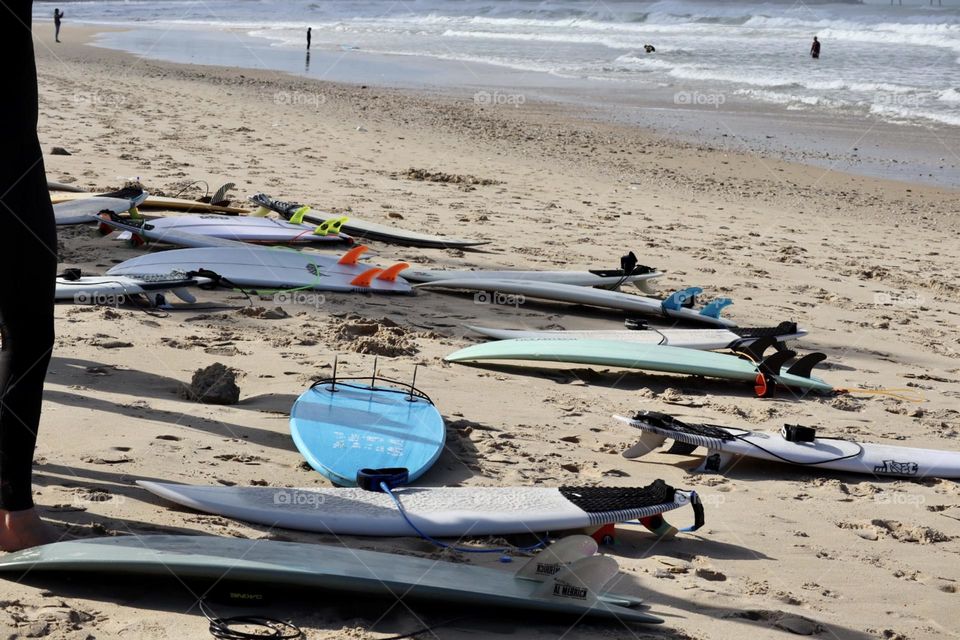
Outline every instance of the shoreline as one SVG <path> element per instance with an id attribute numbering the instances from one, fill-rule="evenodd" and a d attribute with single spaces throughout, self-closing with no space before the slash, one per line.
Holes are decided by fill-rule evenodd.
<path id="1" fill-rule="evenodd" d="M 572 114 L 643 129 L 652 134 L 670 136 L 689 143 L 712 146 L 867 176 L 929 184 L 950 188 L 960 184 L 960 159 L 951 149 L 960 147 L 960 127 L 929 123 L 890 123 L 873 116 L 832 113 L 820 109 L 794 110 L 704 88 L 694 83 L 679 91 L 646 87 L 640 96 L 638 87 L 620 87 L 617 83 L 556 76 L 540 72 L 522 71 L 482 62 L 464 62 L 416 56 L 375 54 L 354 50 L 314 49 L 304 65 L 304 52 L 272 45 L 269 40 L 234 31 L 162 30 L 150 27 L 127 27 L 95 34 L 92 45 L 139 56 L 146 49 L 150 60 L 205 66 L 236 66 L 261 72 L 274 71 L 315 80 L 440 94 L 490 103 L 500 99 L 505 107 L 537 101 L 568 109 Z M 168 42 L 175 41 L 191 41 L 190 49 Z M 678 100 L 694 104 L 677 105 Z M 709 99 L 698 106 L 699 98 Z"/>

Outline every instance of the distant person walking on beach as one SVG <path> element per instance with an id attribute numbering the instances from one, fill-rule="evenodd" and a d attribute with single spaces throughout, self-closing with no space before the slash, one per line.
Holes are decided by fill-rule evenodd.
<path id="1" fill-rule="evenodd" d="M 311 46 L 312 32 L 312 27 L 308 27 L 306 36 L 307 42 L 307 43 L 306 47 L 309 52 Z"/>
<path id="2" fill-rule="evenodd" d="M 816 36 L 814 36 L 810 51 L 811 58 L 818 59 L 820 56 L 821 44 Z"/>
<path id="3" fill-rule="evenodd" d="M 58 44 L 60 42 L 59 37 L 61 26 L 61 21 L 64 15 L 58 8 L 55 8 L 54 14 L 55 32 L 55 40 Z"/>
<path id="4" fill-rule="evenodd" d="M 54 343 L 54 296 L 57 242 L 55 222 L 47 185 L 42 153 L 37 134 L 38 90 L 31 28 L 32 0 L 4 0 L 4 36 L 0 44 L 0 56 L 7 66 L 4 78 L 6 97 L 0 104 L 0 137 L 4 142 L 0 152 L 0 273 L 9 274 L 0 279 L 0 332 L 2 339 L 0 350 L 0 550 L 13 551 L 54 541 L 57 532 L 39 519 L 32 497 L 32 464 L 40 420 L 44 382 Z M 33 279 L 28 287 L 10 277 L 11 273 L 29 273 Z"/>

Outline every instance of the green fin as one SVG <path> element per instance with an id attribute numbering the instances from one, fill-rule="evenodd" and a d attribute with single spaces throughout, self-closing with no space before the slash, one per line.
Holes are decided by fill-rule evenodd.
<path id="1" fill-rule="evenodd" d="M 310 206 L 303 206 L 295 211 L 289 220 L 292 224 L 301 224 L 305 215 L 310 211 Z"/>

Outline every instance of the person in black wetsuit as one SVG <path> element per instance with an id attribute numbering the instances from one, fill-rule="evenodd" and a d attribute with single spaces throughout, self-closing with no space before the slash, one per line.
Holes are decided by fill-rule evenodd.
<path id="1" fill-rule="evenodd" d="M 810 51 L 811 58 L 818 59 L 820 56 L 821 44 L 816 36 L 814 36 Z"/>
<path id="2" fill-rule="evenodd" d="M 6 97 L 0 104 L 0 229 L 0 366 L 0 550 L 14 550 L 54 541 L 54 530 L 39 519 L 32 500 L 32 461 L 40 417 L 44 381 L 54 342 L 54 313 L 53 302 L 56 272 L 56 229 L 37 132 L 38 104 L 37 79 L 31 32 L 32 0 L 0 0 L 0 11 L 5 16 L 0 22 L 0 58 L 8 65 L 5 77 Z M 30 275 L 29 287 L 11 274 Z"/>
<path id="3" fill-rule="evenodd" d="M 308 27 L 307 32 L 307 50 L 309 51 L 311 46 L 312 32 L 312 27 Z"/>
<path id="4" fill-rule="evenodd" d="M 64 15 L 57 7 L 54 12 L 55 34 L 55 40 L 58 44 L 60 42 L 59 37 L 61 26 L 61 21 Z"/>

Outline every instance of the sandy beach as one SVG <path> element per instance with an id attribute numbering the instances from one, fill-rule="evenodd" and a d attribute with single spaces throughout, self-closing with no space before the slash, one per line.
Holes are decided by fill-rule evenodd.
<path id="1" fill-rule="evenodd" d="M 422 291 L 410 298 L 331 294 L 263 316 L 278 303 L 226 291 L 199 291 L 200 305 L 163 311 L 60 305 L 35 468 L 40 513 L 62 533 L 77 536 L 184 533 L 336 544 L 446 558 L 417 537 L 396 539 L 320 536 L 251 525 L 173 507 L 134 485 L 136 480 L 285 487 L 326 486 L 323 478 L 304 464 L 288 433 L 289 408 L 313 380 L 329 375 L 336 355 L 343 375 L 369 373 L 376 357 L 383 375 L 408 380 L 418 364 L 417 385 L 433 397 L 447 422 L 447 448 L 422 484 L 478 486 L 589 484 L 637 487 L 661 477 L 673 486 L 697 490 L 705 502 L 707 526 L 663 543 L 632 527 L 623 527 L 609 552 L 622 566 L 619 590 L 645 599 L 667 624 L 649 628 L 482 613 L 423 635 L 438 638 L 781 638 L 798 631 L 824 638 L 926 639 L 955 637 L 960 626 L 960 490 L 955 482 L 886 480 L 746 461 L 724 476 L 689 474 L 685 458 L 656 454 L 636 462 L 619 456 L 638 436 L 611 415 L 661 410 L 687 420 L 777 431 L 785 422 L 817 426 L 821 434 L 910 446 L 960 450 L 960 299 L 960 207 L 957 190 L 861 176 L 666 136 L 551 103 L 489 104 L 441 93 L 327 83 L 270 72 L 156 62 L 86 45 L 94 30 L 71 25 L 68 42 L 55 46 L 48 24 L 35 25 L 41 111 L 39 130 L 49 178 L 94 191 L 110 190 L 138 177 L 151 193 L 196 196 L 231 181 L 240 197 L 259 192 L 413 230 L 489 240 L 481 251 L 419 249 L 374 243 L 371 261 L 439 268 L 585 269 L 617 267 L 620 255 L 635 250 L 640 262 L 666 271 L 658 290 L 701 285 L 708 297 L 733 297 L 728 314 L 742 326 L 770 326 L 793 319 L 810 332 L 798 348 L 828 354 L 818 373 L 839 388 L 908 389 L 926 398 L 919 404 L 884 395 L 756 399 L 747 385 L 597 367 L 470 367 L 443 363 L 442 356 L 478 340 L 464 324 L 519 328 L 622 328 L 623 314 L 557 304 L 479 305 L 471 295 Z M 0 583 L 0 629 L 11 638 L 209 638 L 195 594 L 180 586 L 90 584 L 79 576 L 70 582 Z M 375 601 L 311 594 L 303 602 L 279 601 L 252 610 L 296 622 L 310 638 L 382 638 L 454 617 L 410 602 Z M 86 227 L 61 229 L 61 265 L 95 273 L 143 252 Z M 241 403 L 224 407 L 191 403 L 177 393 L 196 369 L 219 361 L 239 372 Z M 459 561 L 496 566 L 495 558 L 459 556 Z M 55 146 L 73 155 L 50 155 Z"/>

